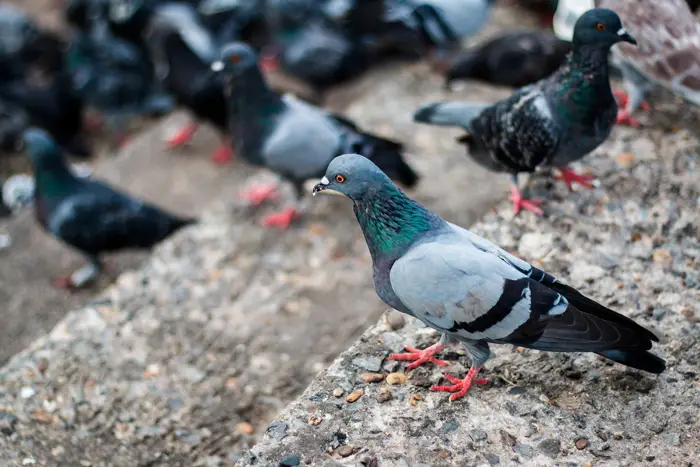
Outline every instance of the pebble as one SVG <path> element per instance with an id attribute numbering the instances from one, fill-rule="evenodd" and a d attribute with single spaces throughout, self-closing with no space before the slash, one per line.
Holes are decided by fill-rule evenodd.
<path id="1" fill-rule="evenodd" d="M 680 435 L 677 433 L 668 433 L 665 437 L 666 442 L 671 445 L 674 446 L 679 446 L 681 443 Z"/>
<path id="2" fill-rule="evenodd" d="M 49 363 L 48 359 L 44 358 L 42 358 L 38 361 L 37 366 L 37 368 L 40 373 L 44 374 L 48 368 L 49 367 Z"/>
<path id="3" fill-rule="evenodd" d="M 352 445 L 343 445 L 336 451 L 340 456 L 344 458 L 354 454 L 356 448 Z"/>
<path id="4" fill-rule="evenodd" d="M 387 384 L 392 385 L 401 385 L 405 383 L 406 381 L 406 375 L 403 373 L 391 373 L 386 376 L 386 380 Z"/>
<path id="5" fill-rule="evenodd" d="M 441 428 L 442 432 L 446 434 L 458 430 L 460 426 L 459 422 L 455 419 L 454 418 L 444 422 Z"/>
<path id="6" fill-rule="evenodd" d="M 138 429 L 137 434 L 148 437 L 149 436 L 159 436 L 164 434 L 168 431 L 165 428 L 161 427 L 142 427 Z"/>
<path id="7" fill-rule="evenodd" d="M 424 401 L 424 398 L 419 394 L 413 394 L 409 402 L 413 407 L 417 407 L 418 406 L 420 402 Z"/>
<path id="8" fill-rule="evenodd" d="M 431 387 L 433 384 L 431 380 L 431 376 L 427 374 L 425 370 L 422 371 L 418 370 L 414 370 L 410 380 L 413 385 L 418 387 L 427 388 Z"/>
<path id="9" fill-rule="evenodd" d="M 0 410 L 0 433 L 9 436 L 14 433 L 16 424 L 18 419 L 15 415 L 11 413 L 6 411 Z"/>
<path id="10" fill-rule="evenodd" d="M 308 420 L 308 424 L 312 426 L 316 426 L 323 422 L 323 418 L 317 415 L 311 415 Z"/>
<path id="11" fill-rule="evenodd" d="M 386 388 L 380 388 L 379 392 L 377 393 L 376 400 L 380 403 L 384 403 L 392 399 L 392 393 Z"/>
<path id="12" fill-rule="evenodd" d="M 557 456 L 560 452 L 561 448 L 559 440 L 551 438 L 549 439 L 545 439 L 538 444 L 538 449 L 548 456 L 553 458 Z"/>
<path id="13" fill-rule="evenodd" d="M 254 433 L 254 428 L 252 424 L 248 422 L 241 422 L 236 425 L 236 432 L 240 434 L 251 435 Z"/>
<path id="14" fill-rule="evenodd" d="M 360 379 L 365 382 L 370 383 L 375 383 L 380 382 L 384 379 L 385 375 L 381 373 L 363 373 L 360 375 Z"/>
<path id="15" fill-rule="evenodd" d="M 530 445 L 522 444 L 515 444 L 517 445 L 513 446 L 513 450 L 517 453 L 523 456 L 523 457 L 530 458 L 534 455 L 534 450 Z"/>
<path id="16" fill-rule="evenodd" d="M 345 392 L 343 388 L 337 387 L 333 390 L 333 392 L 332 393 L 334 397 L 339 398 L 343 396 Z"/>
<path id="17" fill-rule="evenodd" d="M 28 399 L 32 397 L 36 394 L 36 392 L 33 387 L 29 386 L 25 386 L 21 388 L 20 393 L 20 397 L 24 399 Z"/>
<path id="18" fill-rule="evenodd" d="M 280 462 L 279 467 L 295 467 L 299 465 L 300 463 L 300 457 L 296 455 L 292 455 L 285 458 Z"/>
<path id="19" fill-rule="evenodd" d="M 386 317 L 386 321 L 392 330 L 397 330 L 403 328 L 405 325 L 405 319 L 402 313 L 392 310 L 387 313 Z"/>
<path id="20" fill-rule="evenodd" d="M 664 317 L 670 310 L 667 308 L 662 308 L 664 307 L 660 308 L 657 308 L 653 310 L 652 314 L 654 318 L 658 321 L 661 321 Z"/>
<path id="21" fill-rule="evenodd" d="M 356 366 L 371 372 L 378 372 L 381 368 L 383 358 L 372 356 L 359 356 L 352 359 L 352 364 Z"/>
<path id="22" fill-rule="evenodd" d="M 659 248 L 653 251 L 652 256 L 653 260 L 657 263 L 665 266 L 669 266 L 672 262 L 673 258 L 671 254 L 667 249 Z"/>
<path id="23" fill-rule="evenodd" d="M 353 403 L 355 402 L 364 395 L 364 389 L 360 388 L 350 393 L 345 399 L 347 403 Z"/>
<path id="24" fill-rule="evenodd" d="M 278 441 L 282 440 L 286 437 L 289 426 L 286 422 L 282 421 L 273 421 L 268 427 L 266 431 L 272 438 Z"/>
<path id="25" fill-rule="evenodd" d="M 473 429 L 469 431 L 469 435 L 471 439 L 475 442 L 485 441 L 488 437 L 487 433 L 483 430 L 479 429 Z"/>
<path id="26" fill-rule="evenodd" d="M 498 465 L 500 462 L 500 457 L 492 453 L 487 453 L 483 455 L 490 466 L 493 466 Z"/>
<path id="27" fill-rule="evenodd" d="M 579 438 L 575 441 L 575 445 L 578 450 L 582 450 L 586 448 L 589 444 L 588 440 L 585 438 Z"/>

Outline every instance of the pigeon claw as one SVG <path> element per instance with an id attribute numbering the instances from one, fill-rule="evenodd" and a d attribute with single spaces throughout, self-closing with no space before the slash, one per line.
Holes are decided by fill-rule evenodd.
<path id="1" fill-rule="evenodd" d="M 234 153 L 230 145 L 226 144 L 222 144 L 220 147 L 215 150 L 212 156 L 212 161 L 214 164 L 221 165 L 225 164 L 231 161 L 234 157 Z"/>
<path id="2" fill-rule="evenodd" d="M 283 230 L 287 229 L 298 215 L 298 211 L 294 208 L 287 208 L 279 212 L 271 214 L 262 218 L 261 221 L 261 225 L 265 227 L 278 227 Z"/>
<path id="3" fill-rule="evenodd" d="M 620 125 L 624 125 L 636 128 L 640 126 L 640 123 L 638 119 L 634 118 L 629 115 L 628 111 L 623 109 L 619 111 L 617 116 L 616 123 Z"/>
<path id="4" fill-rule="evenodd" d="M 587 188 L 593 188 L 593 182 L 596 178 L 588 175 L 579 174 L 568 168 L 561 168 L 557 170 L 561 173 L 555 177 L 555 180 L 560 180 L 565 182 L 569 190 L 569 191 L 573 191 L 573 183 L 578 183 L 578 184 Z"/>
<path id="5" fill-rule="evenodd" d="M 73 292 L 77 290 L 77 288 L 73 282 L 71 276 L 70 275 L 61 277 L 55 279 L 54 283 L 55 287 L 66 290 L 70 292 Z"/>
<path id="6" fill-rule="evenodd" d="M 628 94 L 624 90 L 618 89 L 613 89 L 613 94 L 617 102 L 619 107 L 625 107 L 629 100 Z M 640 106 L 643 110 L 649 112 L 651 108 L 647 101 L 643 101 Z"/>
<path id="7" fill-rule="evenodd" d="M 541 217 L 544 213 L 543 210 L 538 207 L 544 202 L 540 200 L 531 200 L 523 198 L 521 193 L 519 189 L 516 185 L 511 185 L 511 195 L 509 199 L 513 202 L 513 215 L 517 215 L 522 209 L 532 212 Z"/>
<path id="8" fill-rule="evenodd" d="M 167 140 L 167 144 L 169 149 L 174 149 L 182 146 L 190 142 L 198 128 L 198 125 L 194 123 L 189 123 L 184 126 L 177 131 L 172 137 Z"/>
<path id="9" fill-rule="evenodd" d="M 447 362 L 442 360 L 436 359 L 435 355 L 445 348 L 445 346 L 437 343 L 423 350 L 420 350 L 409 346 L 405 346 L 405 350 L 409 353 L 395 354 L 391 354 L 388 358 L 389 360 L 400 361 L 412 361 L 414 362 L 408 365 L 407 370 L 410 371 L 425 363 L 433 363 L 442 367 L 448 366 Z"/>
<path id="10" fill-rule="evenodd" d="M 449 392 L 454 393 L 449 396 L 449 401 L 454 401 L 463 397 L 467 394 L 472 384 L 478 384 L 483 385 L 489 383 L 490 380 L 483 378 L 478 378 L 476 377 L 481 369 L 477 367 L 471 367 L 466 376 L 462 379 L 453 376 L 449 374 L 444 374 L 445 378 L 450 381 L 454 385 L 444 386 L 435 385 L 430 388 L 431 391 L 440 392 Z"/>
<path id="11" fill-rule="evenodd" d="M 275 200 L 279 199 L 279 195 L 277 192 L 277 184 L 268 184 L 266 185 L 255 185 L 245 190 L 238 194 L 238 198 L 247 202 L 253 206 L 257 206 L 268 200 Z"/>

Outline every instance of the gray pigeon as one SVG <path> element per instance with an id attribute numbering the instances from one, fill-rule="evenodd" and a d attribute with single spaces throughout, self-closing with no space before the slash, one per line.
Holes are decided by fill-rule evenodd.
<path id="1" fill-rule="evenodd" d="M 572 51 L 566 63 L 550 77 L 516 91 L 512 96 L 493 105 L 470 102 L 449 102 L 432 104 L 417 110 L 413 120 L 437 125 L 458 126 L 467 130 L 468 134 L 459 140 L 468 146 L 470 155 L 480 164 L 493 171 L 510 173 L 512 178 L 511 196 L 516 214 L 522 207 L 541 215 L 540 202 L 523 199 L 517 184 L 517 173 L 533 172 L 539 168 L 558 168 L 562 178 L 571 188 L 571 181 L 590 186 L 590 178 L 575 173 L 565 166 L 588 154 L 607 139 L 615 123 L 618 108 L 610 87 L 607 56 L 611 46 L 622 41 L 636 44 L 635 39 L 623 28 L 617 13 L 607 9 L 592 9 L 581 16 L 575 26 Z"/>
<path id="2" fill-rule="evenodd" d="M 654 334 L 628 318 L 586 297 L 573 288 L 467 230 L 447 222 L 409 197 L 370 161 L 354 153 L 337 157 L 331 162 L 323 179 L 313 188 L 313 193 L 335 192 L 350 198 L 372 258 L 374 283 L 377 293 L 386 304 L 421 321 L 443 334 L 440 342 L 424 350 L 408 348 L 409 353 L 392 355 L 392 360 L 414 360 L 408 370 L 427 362 L 445 365 L 434 356 L 450 342 L 460 341 L 471 355 L 471 367 L 464 380 L 448 376 L 454 386 L 433 386 L 432 390 L 453 392 L 450 401 L 465 396 L 471 384 L 487 382 L 476 377 L 490 356 L 489 343 L 509 344 L 551 352 L 592 352 L 630 367 L 658 374 L 665 370 L 665 362 L 648 351 L 658 339 Z"/>
<path id="3" fill-rule="evenodd" d="M 418 176 L 403 158 L 401 144 L 361 131 L 354 123 L 344 117 L 338 116 L 288 95 L 282 96 L 268 87 L 260 71 L 255 53 L 249 46 L 243 43 L 231 43 L 221 50 L 221 60 L 212 65 L 213 70 L 222 74 L 226 83 L 229 112 L 229 123 L 235 153 L 253 165 L 264 166 L 291 182 L 300 198 L 303 183 L 312 178 L 320 177 L 331 160 L 338 155 L 349 152 L 358 152 L 371 159 L 391 177 L 409 187 L 417 184 Z M 262 220 L 264 225 L 286 228 L 299 212 L 295 205 Z M 255 204 L 275 196 L 273 185 L 246 193 L 242 196 Z"/>

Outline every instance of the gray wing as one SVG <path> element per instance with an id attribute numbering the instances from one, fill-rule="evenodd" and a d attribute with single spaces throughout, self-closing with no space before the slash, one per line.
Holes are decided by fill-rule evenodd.
<path id="1" fill-rule="evenodd" d="M 533 280 L 509 262 L 491 252 L 480 249 L 468 242 L 449 243 L 431 242 L 416 246 L 394 264 L 390 272 L 391 285 L 398 298 L 417 317 L 435 329 L 466 340 L 475 341 L 504 341 L 529 321 L 540 321 L 541 317 L 554 316 L 564 313 L 568 305 L 567 298 Z"/>
<path id="2" fill-rule="evenodd" d="M 341 145 L 342 136 L 333 120 L 322 110 L 298 100 L 286 94 L 283 98 L 286 108 L 277 118 L 274 129 L 267 137 L 261 149 L 262 156 L 267 166 L 276 171 L 297 180 L 305 180 L 324 172 L 328 164 L 337 154 L 338 149 Z"/>

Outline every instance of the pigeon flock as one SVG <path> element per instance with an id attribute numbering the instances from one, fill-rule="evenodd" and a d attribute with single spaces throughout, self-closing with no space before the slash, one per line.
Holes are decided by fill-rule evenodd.
<path id="1" fill-rule="evenodd" d="M 640 125 L 632 115 L 639 107 L 649 110 L 644 92 L 660 85 L 692 103 L 700 104 L 700 28 L 685 0 L 528 1 L 521 6 L 534 9 L 553 30 L 512 30 L 462 51 L 458 46 L 483 28 L 495 0 L 64 0 L 65 21 L 70 27 L 70 38 L 40 30 L 24 12 L 8 5 L 0 5 L 0 150 L 25 153 L 32 165 L 33 179 L 21 174 L 5 181 L 0 217 L 32 201 L 39 226 L 86 257 L 88 265 L 55 283 L 69 290 L 85 286 L 101 272 L 101 254 L 131 248 L 147 249 L 196 220 L 178 217 L 78 172 L 67 156 L 86 158 L 94 152 L 89 134 L 102 127 L 118 145 L 126 141 L 131 118 L 163 116 L 177 106 L 187 110 L 191 120 L 162 144 L 171 149 L 187 143 L 202 124 L 217 129 L 221 144 L 211 158 L 219 165 L 235 159 L 271 171 L 295 189 L 295 201 L 259 221 L 264 226 L 286 229 L 310 208 L 304 182 L 321 178 L 312 193 L 337 193 L 350 199 L 371 255 L 376 292 L 387 305 L 422 321 L 442 334 L 440 342 L 424 350 L 407 347 L 408 353 L 391 355 L 393 360 L 410 361 L 409 370 L 426 363 L 447 365 L 435 356 L 450 343 L 462 343 L 473 363 L 464 379 L 446 375 L 452 385 L 431 388 L 452 393 L 450 401 L 464 396 L 472 385 L 487 382 L 477 376 L 489 356 L 489 344 L 510 344 L 551 352 L 591 352 L 636 369 L 661 374 L 666 362 L 648 351 L 658 339 L 653 333 L 477 235 L 446 221 L 406 195 L 396 184 L 409 188 L 426 182 L 405 158 L 403 144 L 374 134 L 345 117 L 271 87 L 265 76 L 276 69 L 308 84 L 321 98 L 329 88 L 352 79 L 381 61 L 426 59 L 444 76 L 446 88 L 458 80 L 476 80 L 514 88 L 510 96 L 498 102 L 450 101 L 427 103 L 412 115 L 416 124 L 451 126 L 466 131 L 457 141 L 480 166 L 509 175 L 514 215 L 523 210 L 544 216 L 540 201 L 525 198 L 518 184 L 518 174 L 552 169 L 567 186 L 593 187 L 593 179 L 568 168 L 607 140 L 615 124 Z M 248 188 L 240 196 L 254 206 L 278 198 L 274 184 Z M 611 88 L 610 73 L 614 67 L 623 74 L 625 91 Z"/>

